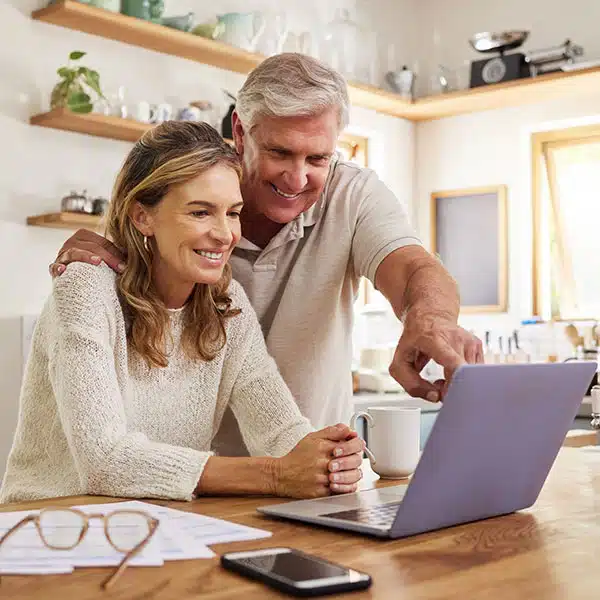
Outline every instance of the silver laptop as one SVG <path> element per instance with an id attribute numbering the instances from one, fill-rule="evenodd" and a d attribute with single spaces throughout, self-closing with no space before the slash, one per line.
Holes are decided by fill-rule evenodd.
<path id="1" fill-rule="evenodd" d="M 398 538 L 514 512 L 531 506 L 536 500 L 597 368 L 595 361 L 549 364 L 485 365 L 465 365 L 456 371 L 414 474 L 408 484 L 313 500 L 295 501 L 257 508 L 263 514 L 390 538 Z"/>

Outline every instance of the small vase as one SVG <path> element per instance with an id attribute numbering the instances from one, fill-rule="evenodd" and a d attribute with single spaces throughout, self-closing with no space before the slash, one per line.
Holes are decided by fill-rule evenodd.
<path id="1" fill-rule="evenodd" d="M 62 108 L 66 108 L 68 104 L 68 98 L 73 93 L 83 92 L 84 91 L 80 83 L 76 81 L 71 83 L 69 86 L 65 86 L 65 82 L 61 81 L 55 85 L 51 93 L 51 97 L 50 101 L 51 109 Z"/>
<path id="2" fill-rule="evenodd" d="M 145 20 L 158 22 L 162 16 L 164 9 L 164 4 L 163 0 L 122 0 L 121 9 L 122 13 L 127 15 Z"/>

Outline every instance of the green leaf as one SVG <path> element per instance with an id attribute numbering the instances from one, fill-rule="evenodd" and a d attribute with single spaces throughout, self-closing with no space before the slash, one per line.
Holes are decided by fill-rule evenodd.
<path id="1" fill-rule="evenodd" d="M 69 95 L 67 101 L 68 108 L 74 112 L 85 113 L 89 112 L 93 109 L 90 96 L 84 92 L 76 92 Z"/>
<path id="2" fill-rule="evenodd" d="M 87 54 L 85 53 L 87 52 L 76 51 L 74 51 L 70 53 L 69 58 L 71 60 L 78 60 Z"/>
<path id="3" fill-rule="evenodd" d="M 62 67 L 57 70 L 57 74 L 61 77 L 66 78 L 70 77 L 72 73 L 72 70 L 66 67 Z"/>
<path id="4" fill-rule="evenodd" d="M 84 75 L 85 81 L 90 88 L 96 92 L 99 96 L 104 97 L 100 87 L 99 78 L 99 74 L 95 71 L 90 70 Z"/>

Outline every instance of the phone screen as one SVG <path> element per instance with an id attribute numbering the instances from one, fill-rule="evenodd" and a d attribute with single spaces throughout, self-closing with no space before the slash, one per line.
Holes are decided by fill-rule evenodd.
<path id="1" fill-rule="evenodd" d="M 339 566 L 291 552 L 270 554 L 236 559 L 236 562 L 269 574 L 273 574 L 294 582 L 298 582 L 337 577 L 349 576 L 349 570 Z"/>

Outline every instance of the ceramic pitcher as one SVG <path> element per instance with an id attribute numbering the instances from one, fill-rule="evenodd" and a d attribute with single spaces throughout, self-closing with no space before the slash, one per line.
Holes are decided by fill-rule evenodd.
<path id="1" fill-rule="evenodd" d="M 164 11 L 164 4 L 163 0 L 122 0 L 121 12 L 126 15 L 150 21 L 159 21 Z"/>
<path id="2" fill-rule="evenodd" d="M 257 11 L 244 13 L 226 13 L 217 17 L 217 25 L 213 34 L 213 38 L 248 51 L 254 51 L 258 40 L 265 28 L 266 24 L 266 20 L 263 14 Z"/>

